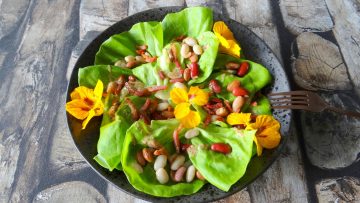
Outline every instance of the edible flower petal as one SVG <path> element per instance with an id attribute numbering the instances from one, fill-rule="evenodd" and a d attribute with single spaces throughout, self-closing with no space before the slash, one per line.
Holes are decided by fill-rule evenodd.
<path id="1" fill-rule="evenodd" d="M 240 56 L 240 51 L 241 49 L 235 38 L 234 38 L 233 34 L 226 24 L 222 21 L 218 21 L 216 22 L 215 22 L 213 27 L 213 31 L 219 40 L 220 44 L 220 52 L 228 54 L 239 58 Z"/>
<path id="2" fill-rule="evenodd" d="M 71 96 L 71 101 L 66 104 L 66 111 L 77 119 L 84 120 L 82 124 L 82 129 L 85 129 L 86 126 L 91 119 L 93 117 L 102 115 L 104 110 L 104 105 L 101 100 L 102 96 L 103 89 L 103 85 L 102 81 L 98 80 L 94 90 L 83 86 L 78 87 L 71 93 L 70 98 Z"/>
<path id="3" fill-rule="evenodd" d="M 188 95 L 190 102 L 200 106 L 202 106 L 208 103 L 209 98 L 209 94 L 205 91 L 196 86 L 195 87 L 191 86 L 189 90 Z"/>
<path id="4" fill-rule="evenodd" d="M 174 114 L 176 119 L 181 119 L 187 116 L 190 112 L 190 104 L 188 103 L 181 103 L 177 105 L 176 106 L 174 110 Z"/>
<path id="5" fill-rule="evenodd" d="M 188 95 L 185 89 L 181 88 L 173 88 L 170 92 L 170 97 L 173 103 L 174 102 L 176 104 L 185 103 L 183 102 L 188 102 Z"/>
<path id="6" fill-rule="evenodd" d="M 232 113 L 227 116 L 227 123 L 231 125 L 243 125 L 247 126 L 250 123 L 251 119 L 251 113 L 244 113 L 240 112 L 242 113 Z"/>
<path id="7" fill-rule="evenodd" d="M 246 127 L 246 130 L 257 130 L 256 135 L 256 139 L 255 144 L 257 144 L 258 148 L 260 148 L 259 146 L 264 147 L 262 148 L 270 149 L 274 148 L 278 146 L 280 142 L 281 136 L 279 132 L 280 128 L 280 123 L 270 115 L 258 115 L 255 122 L 250 124 Z M 261 155 L 261 150 L 258 149 L 257 152 Z"/>
<path id="8" fill-rule="evenodd" d="M 201 121 L 201 118 L 199 113 L 195 111 L 190 111 L 188 115 L 185 117 L 181 119 L 180 120 L 180 121 L 183 126 L 183 127 L 188 128 L 193 128 L 199 125 Z"/>

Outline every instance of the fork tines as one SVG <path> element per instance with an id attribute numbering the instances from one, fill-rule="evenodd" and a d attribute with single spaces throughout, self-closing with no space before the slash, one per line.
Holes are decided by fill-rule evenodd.
<path id="1" fill-rule="evenodd" d="M 270 93 L 268 96 L 270 100 L 273 109 L 302 109 L 306 108 L 309 104 L 308 92 L 304 91 L 290 91 L 290 92 Z"/>

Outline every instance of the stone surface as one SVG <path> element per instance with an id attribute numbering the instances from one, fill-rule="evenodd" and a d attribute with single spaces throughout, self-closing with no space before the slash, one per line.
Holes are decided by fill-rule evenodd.
<path id="1" fill-rule="evenodd" d="M 358 160 L 358 155 L 360 152 L 360 141 L 359 137 L 360 133 L 360 120 L 356 118 L 346 116 L 339 114 L 326 111 L 319 113 L 306 112 L 304 110 L 301 114 L 301 122 L 307 155 L 312 164 L 321 168 L 334 169 L 346 167 Z M 350 96 L 344 93 L 325 93 L 320 95 L 330 104 L 341 108 L 360 112 L 359 102 Z"/>
<path id="2" fill-rule="evenodd" d="M 350 203 L 360 202 L 360 181 L 358 178 L 352 177 L 342 177 L 340 178 L 328 179 L 320 181 L 320 182 L 316 184 L 316 189 L 317 197 L 319 202 L 335 202 L 339 203 L 352 202 Z"/>
<path id="3" fill-rule="evenodd" d="M 298 35 L 303 32 L 323 32 L 331 30 L 333 27 L 333 23 L 324 0 L 280 0 L 280 7 L 284 22 L 286 27 L 289 31 L 295 35 Z"/>
<path id="4" fill-rule="evenodd" d="M 351 90 L 352 86 L 350 82 L 345 64 L 343 62 L 340 51 L 336 45 L 329 41 L 324 39 L 318 35 L 311 33 L 301 33 L 296 39 L 293 46 L 293 55 L 294 57 L 292 67 L 293 76 L 297 84 L 303 88 L 313 90 Z"/>

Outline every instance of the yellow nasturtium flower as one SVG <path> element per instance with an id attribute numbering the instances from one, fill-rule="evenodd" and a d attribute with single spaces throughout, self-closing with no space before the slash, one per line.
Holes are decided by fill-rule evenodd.
<path id="1" fill-rule="evenodd" d="M 199 125 L 201 121 L 201 119 L 200 114 L 196 111 L 191 110 L 191 105 L 193 104 L 201 106 L 205 105 L 208 101 L 209 97 L 208 93 L 198 87 L 190 87 L 189 92 L 182 88 L 173 88 L 170 92 L 170 97 L 172 101 L 176 104 L 174 111 L 175 118 L 179 120 L 183 127 L 188 128 L 193 128 Z"/>
<path id="2" fill-rule="evenodd" d="M 270 115 L 260 115 L 256 117 L 256 119 L 255 123 L 248 124 L 245 130 L 257 130 L 255 140 L 254 139 L 256 146 L 257 144 L 257 153 L 259 157 L 262 153 L 262 149 L 264 148 L 268 149 L 272 149 L 276 147 L 280 144 L 281 136 L 279 131 L 280 129 L 280 123 Z"/>
<path id="3" fill-rule="evenodd" d="M 251 113 L 245 113 L 239 112 L 241 113 L 230 113 L 227 117 L 227 123 L 230 125 L 243 125 L 247 126 L 250 123 L 251 119 Z"/>
<path id="4" fill-rule="evenodd" d="M 76 118 L 80 120 L 84 120 L 82 124 L 82 129 L 84 129 L 92 117 L 102 115 L 104 111 L 104 105 L 101 100 L 103 91 L 103 85 L 102 81 L 98 80 L 94 90 L 84 86 L 80 86 L 75 89 L 70 95 L 71 101 L 66 103 L 66 111 L 70 114 Z"/>
<path id="5" fill-rule="evenodd" d="M 220 52 L 231 55 L 235 57 L 240 57 L 240 52 L 241 48 L 234 37 L 233 34 L 226 24 L 222 21 L 219 21 L 215 22 L 213 27 L 213 31 L 219 40 L 220 44 Z"/>

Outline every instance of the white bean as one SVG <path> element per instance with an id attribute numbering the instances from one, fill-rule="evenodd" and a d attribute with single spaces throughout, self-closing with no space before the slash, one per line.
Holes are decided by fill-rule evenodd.
<path id="1" fill-rule="evenodd" d="M 138 62 L 143 63 L 144 62 L 144 58 L 141 56 L 135 56 L 135 60 Z"/>
<path id="2" fill-rule="evenodd" d="M 126 62 L 131 62 L 135 61 L 135 57 L 130 55 L 128 56 L 127 56 L 124 58 Z"/>
<path id="3" fill-rule="evenodd" d="M 176 170 L 181 167 L 184 163 L 185 161 L 185 157 L 182 155 L 178 155 L 174 161 L 172 162 L 171 166 L 171 170 Z"/>
<path id="4" fill-rule="evenodd" d="M 234 112 L 238 112 L 236 113 L 240 112 L 241 108 L 244 104 L 245 102 L 245 98 L 241 96 L 237 96 L 233 102 L 232 107 Z"/>
<path id="5" fill-rule="evenodd" d="M 143 169 L 141 165 L 139 163 L 135 162 L 133 164 L 132 162 L 132 167 L 139 173 L 143 173 Z"/>
<path id="6" fill-rule="evenodd" d="M 189 45 L 185 44 L 182 44 L 181 48 L 180 53 L 183 58 L 189 58 L 191 56 L 190 49 Z"/>
<path id="7" fill-rule="evenodd" d="M 188 139 L 190 139 L 199 135 L 199 130 L 196 128 L 195 128 L 188 130 L 185 134 L 185 138 Z"/>
<path id="8" fill-rule="evenodd" d="M 174 82 L 174 87 L 179 88 L 181 88 L 187 90 L 187 89 L 186 85 L 180 82 L 176 82 L 175 84 Z"/>
<path id="9" fill-rule="evenodd" d="M 160 169 L 156 170 L 156 177 L 158 181 L 162 184 L 164 184 L 168 182 L 169 181 L 169 177 L 168 174 L 164 168 L 158 168 Z"/>
<path id="10" fill-rule="evenodd" d="M 197 55 L 201 55 L 203 52 L 203 50 L 201 46 L 199 45 L 194 45 L 193 48 L 194 53 Z"/>
<path id="11" fill-rule="evenodd" d="M 116 61 L 114 65 L 122 68 L 125 67 L 126 67 L 126 62 L 123 60 L 120 60 Z"/>
<path id="12" fill-rule="evenodd" d="M 186 174 L 186 182 L 192 182 L 195 176 L 196 170 L 194 166 L 192 165 L 188 167 Z"/>
<path id="13" fill-rule="evenodd" d="M 184 39 L 183 42 L 190 46 L 193 46 L 197 44 L 197 40 L 191 37 L 188 37 Z"/>
<path id="14" fill-rule="evenodd" d="M 163 103 L 159 103 L 157 107 L 157 111 L 163 111 L 167 109 L 168 109 L 169 105 L 169 103 L 165 102 L 161 102 Z"/>
<path id="15" fill-rule="evenodd" d="M 170 95 L 168 91 L 160 90 L 162 91 L 157 91 L 154 96 L 159 99 L 164 100 L 168 100 L 170 97 Z M 124 87 L 123 89 L 125 89 Z"/>
<path id="16" fill-rule="evenodd" d="M 156 159 L 154 165 L 154 170 L 156 171 L 161 168 L 164 168 L 166 166 L 167 160 L 167 156 L 165 155 L 159 155 Z"/>
<path id="17" fill-rule="evenodd" d="M 212 122 L 219 121 L 217 120 L 221 118 L 221 117 L 217 115 L 213 115 L 212 114 L 211 119 Z"/>

